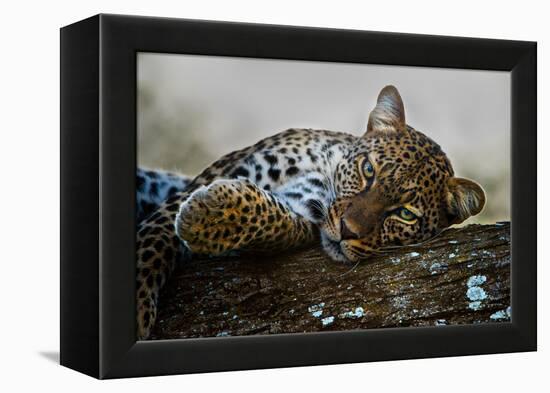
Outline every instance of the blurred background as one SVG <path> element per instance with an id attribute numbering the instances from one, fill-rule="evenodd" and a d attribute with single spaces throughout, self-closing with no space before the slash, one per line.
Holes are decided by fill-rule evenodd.
<path id="1" fill-rule="evenodd" d="M 392 83 L 398 88 L 404 101 L 407 123 L 437 141 L 450 158 L 457 175 L 475 180 L 483 186 L 487 194 L 487 203 L 483 213 L 463 223 L 488 223 L 510 219 L 510 76 L 508 72 L 313 62 L 206 56 L 138 53 L 138 166 L 165 169 L 193 175 L 224 154 L 254 143 L 260 139 L 291 127 L 317 128 L 348 132 L 357 135 L 364 134 L 369 113 L 374 108 L 380 88 Z"/>

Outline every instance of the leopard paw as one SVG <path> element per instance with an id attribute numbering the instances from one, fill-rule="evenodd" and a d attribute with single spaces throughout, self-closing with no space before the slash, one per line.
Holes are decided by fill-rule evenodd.
<path id="1" fill-rule="evenodd" d="M 266 194 L 250 181 L 244 179 L 232 180 L 221 179 L 214 182 L 208 186 L 196 190 L 181 206 L 176 219 L 176 231 L 181 240 L 185 242 L 192 252 L 200 254 L 220 255 L 229 251 L 238 250 L 252 240 L 261 240 L 262 236 L 260 221 L 265 225 L 267 218 L 261 217 L 268 209 L 267 205 L 273 203 Z"/>

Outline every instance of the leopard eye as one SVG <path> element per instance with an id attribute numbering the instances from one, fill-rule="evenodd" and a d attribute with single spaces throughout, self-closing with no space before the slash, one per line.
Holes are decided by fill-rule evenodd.
<path id="1" fill-rule="evenodd" d="M 368 178 L 372 178 L 374 175 L 374 168 L 373 166 L 368 159 L 366 159 L 363 164 L 363 171 L 366 177 Z"/>
<path id="2" fill-rule="evenodd" d="M 401 208 L 395 213 L 402 219 L 406 221 L 412 221 L 416 219 L 418 217 L 408 209 L 406 208 Z"/>

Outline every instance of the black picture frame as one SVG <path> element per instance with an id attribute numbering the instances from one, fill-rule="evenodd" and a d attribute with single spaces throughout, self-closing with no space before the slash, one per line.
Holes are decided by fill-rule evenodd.
<path id="1" fill-rule="evenodd" d="M 536 351 L 536 88 L 536 42 L 531 42 L 403 34 L 141 17 L 102 14 L 62 28 L 61 33 L 61 364 L 97 378 L 108 378 L 313 365 L 526 351 Z M 512 272 L 511 277 L 513 318 L 510 323 L 418 328 L 398 328 L 355 331 L 156 341 L 135 341 L 135 233 L 136 107 L 136 60 L 138 52 L 172 53 L 335 62 L 511 71 Z"/>

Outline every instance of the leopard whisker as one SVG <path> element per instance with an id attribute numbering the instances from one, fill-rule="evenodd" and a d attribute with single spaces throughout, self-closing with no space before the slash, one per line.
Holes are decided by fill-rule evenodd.
<path id="1" fill-rule="evenodd" d="M 386 251 L 390 251 L 404 248 L 405 247 L 415 247 L 424 245 L 429 242 L 440 236 L 446 231 L 450 228 L 446 228 L 437 234 L 431 237 L 420 242 L 415 243 L 406 245 L 398 246 L 387 246 L 379 249 L 379 250 Z"/>
<path id="2" fill-rule="evenodd" d="M 362 261 L 358 261 L 353 267 L 344 273 L 338 276 L 338 278 L 340 278 L 344 276 L 345 276 L 350 273 L 357 268 L 357 267 L 361 262 Z"/>
<path id="3" fill-rule="evenodd" d="M 320 201 L 315 199 L 311 199 L 313 200 L 310 200 L 311 205 L 318 211 L 321 213 L 322 217 L 321 219 L 323 220 L 328 216 L 329 210 L 328 212 L 328 207 Z"/>

